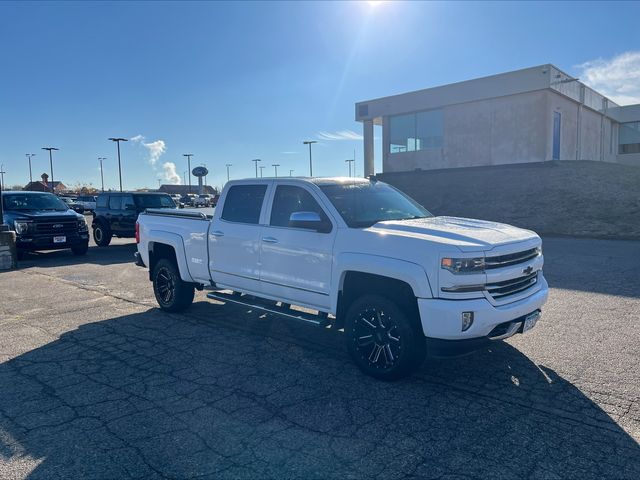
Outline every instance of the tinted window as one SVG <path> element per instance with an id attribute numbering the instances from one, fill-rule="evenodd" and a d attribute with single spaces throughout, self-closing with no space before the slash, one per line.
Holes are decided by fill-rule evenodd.
<path id="1" fill-rule="evenodd" d="M 108 204 L 108 196 L 106 195 L 101 195 L 103 196 L 99 196 L 97 200 L 97 208 L 106 208 Z"/>
<path id="2" fill-rule="evenodd" d="M 275 226 L 288 227 L 291 214 L 295 212 L 317 212 L 324 221 L 328 221 L 328 219 L 320 206 L 308 191 L 300 187 L 284 185 L 279 185 L 276 190 L 271 214 L 270 225 Z"/>
<path id="3" fill-rule="evenodd" d="M 260 213 L 267 186 L 265 185 L 238 185 L 230 188 L 226 196 L 223 212 L 221 218 L 227 221 L 243 223 L 256 224 L 259 222 Z"/>
<path id="4" fill-rule="evenodd" d="M 111 196 L 109 200 L 109 209 L 114 210 L 120 210 L 121 208 L 121 197 L 119 196 Z"/>
<path id="5" fill-rule="evenodd" d="M 135 197 L 136 204 L 141 208 L 177 208 L 172 198 L 168 195 L 139 195 Z"/>
<path id="6" fill-rule="evenodd" d="M 44 194 L 3 194 L 2 197 L 4 209 L 9 210 L 39 210 L 62 211 L 68 210 L 68 206 L 66 204 L 53 194 L 46 193 Z"/>
<path id="7" fill-rule="evenodd" d="M 127 195 L 122 197 L 122 207 L 120 207 L 124 210 L 129 209 L 127 208 L 131 206 L 135 207 L 134 199 L 131 195 Z"/>

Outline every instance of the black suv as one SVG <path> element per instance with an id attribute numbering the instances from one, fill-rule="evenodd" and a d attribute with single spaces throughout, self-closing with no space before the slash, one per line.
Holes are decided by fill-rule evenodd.
<path id="1" fill-rule="evenodd" d="M 148 208 L 177 208 L 175 202 L 169 195 L 164 193 L 132 192 L 105 192 L 98 195 L 92 224 L 94 241 L 99 246 L 108 246 L 113 236 L 120 238 L 135 238 L 135 225 L 139 214 Z"/>
<path id="2" fill-rule="evenodd" d="M 51 193 L 31 192 L 22 191 L 20 192 L 3 192 L 1 197 L 3 204 L 5 221 L 16 234 L 16 244 L 19 257 L 28 251 L 44 250 L 71 249 L 75 255 L 87 254 L 89 238 L 88 228 L 84 216 L 77 213 L 70 209 L 68 205 Z"/>

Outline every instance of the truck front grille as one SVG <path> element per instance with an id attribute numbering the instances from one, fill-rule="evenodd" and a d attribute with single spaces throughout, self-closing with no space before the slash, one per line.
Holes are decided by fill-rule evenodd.
<path id="1" fill-rule="evenodd" d="M 49 234 L 53 235 L 62 234 L 68 234 L 77 232 L 78 228 L 78 224 L 77 220 L 70 221 L 65 219 L 60 221 L 48 221 L 44 222 L 40 221 L 35 224 L 35 230 L 37 234 Z"/>
<path id="2" fill-rule="evenodd" d="M 534 286 L 537 282 L 538 272 L 534 272 L 534 273 L 524 276 L 499 282 L 491 283 L 487 283 L 486 288 L 487 292 L 496 300 L 518 293 L 520 293 Z"/>
<path id="3" fill-rule="evenodd" d="M 537 248 L 533 248 L 525 251 L 509 254 L 490 257 L 486 257 L 485 262 L 485 269 L 495 269 L 524 263 L 538 256 L 539 252 Z"/>

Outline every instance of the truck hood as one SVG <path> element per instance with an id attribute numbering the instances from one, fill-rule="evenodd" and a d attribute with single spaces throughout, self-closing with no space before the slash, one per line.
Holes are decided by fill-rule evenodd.
<path id="1" fill-rule="evenodd" d="M 453 217 L 440 216 L 411 220 L 389 221 L 378 222 L 370 228 L 374 231 L 384 234 L 399 235 L 406 236 L 456 247 L 465 252 L 484 251 L 500 245 L 519 242 L 539 238 L 534 232 L 505 224 L 481 220 Z"/>
<path id="2" fill-rule="evenodd" d="M 37 210 L 30 210 L 26 211 L 18 210 L 6 210 L 5 213 L 11 215 L 15 220 L 21 219 L 30 220 L 45 219 L 43 220 L 61 218 L 79 218 L 83 216 L 70 209 L 65 211 Z"/>

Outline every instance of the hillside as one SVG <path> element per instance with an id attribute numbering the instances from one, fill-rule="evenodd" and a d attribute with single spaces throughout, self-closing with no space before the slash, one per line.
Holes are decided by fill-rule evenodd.
<path id="1" fill-rule="evenodd" d="M 640 239 L 640 168 L 616 164 L 587 161 L 557 161 L 540 163 L 379 174 L 377 178 L 393 185 L 409 194 L 435 214 L 468 217 L 499 221 L 531 229 L 541 234 L 609 238 Z"/>

